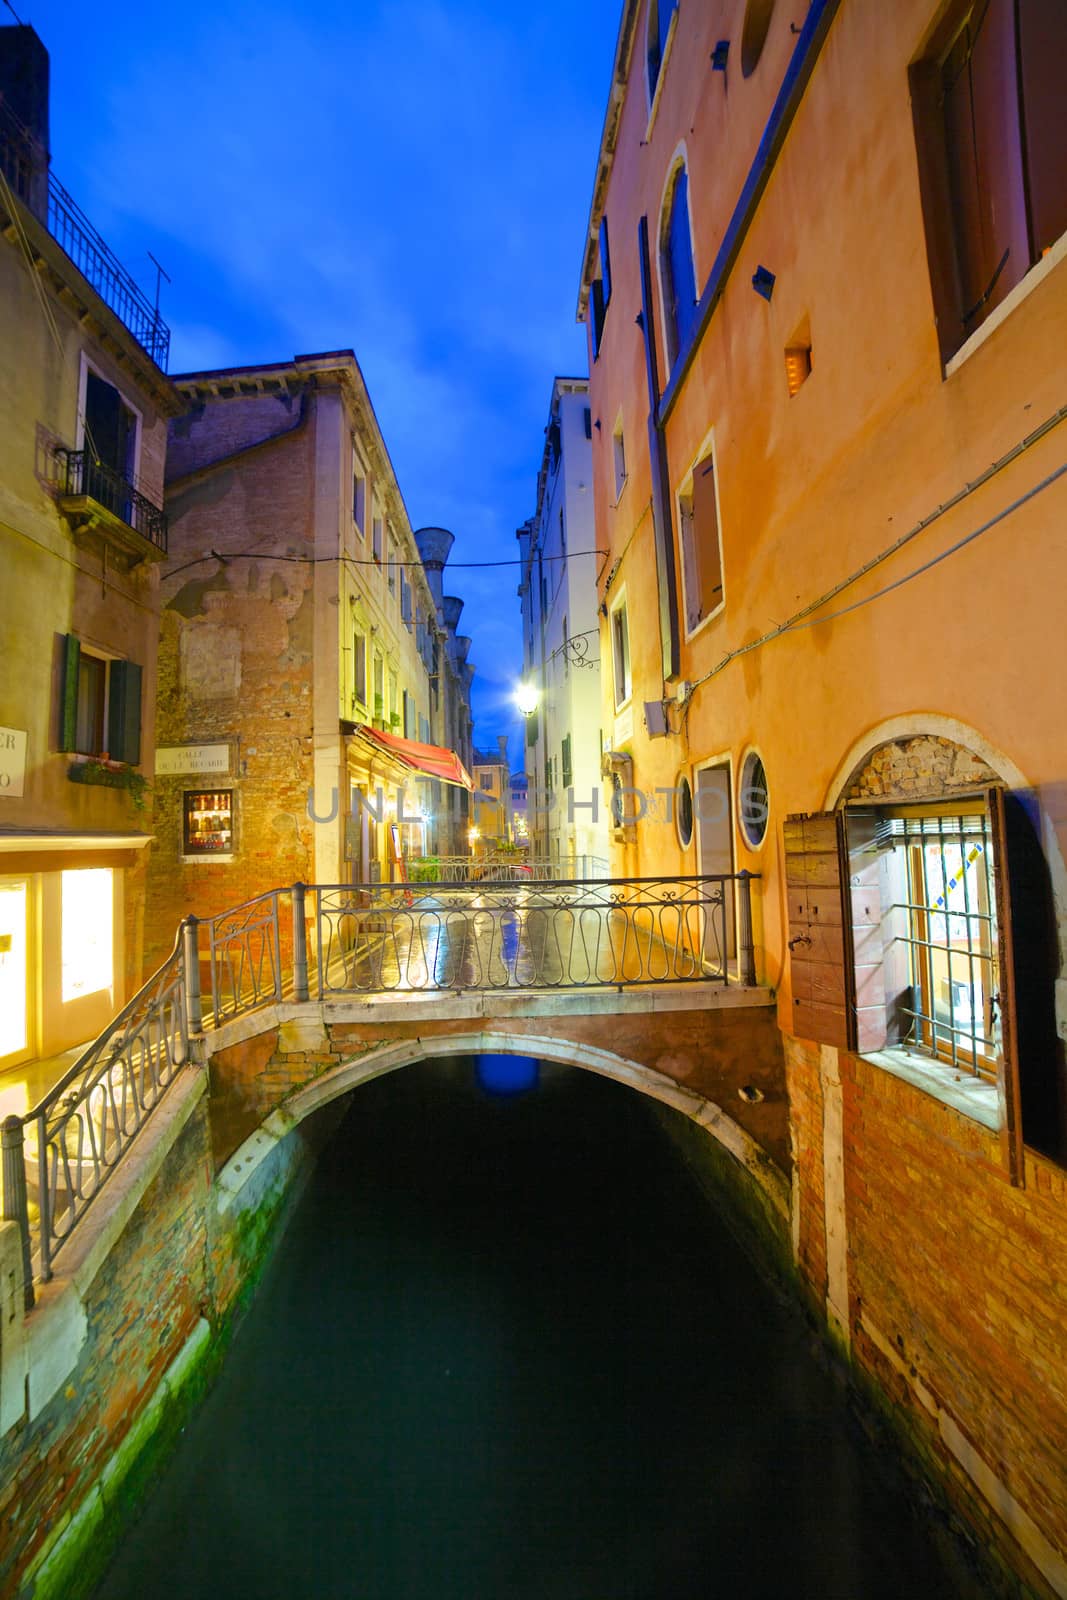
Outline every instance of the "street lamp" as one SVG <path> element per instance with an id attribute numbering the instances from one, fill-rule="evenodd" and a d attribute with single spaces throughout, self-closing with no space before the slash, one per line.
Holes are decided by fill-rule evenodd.
<path id="1" fill-rule="evenodd" d="M 535 685 L 529 682 L 520 682 L 516 690 L 514 698 L 520 712 L 525 717 L 530 717 L 536 709 L 540 697 L 539 692 Z"/>

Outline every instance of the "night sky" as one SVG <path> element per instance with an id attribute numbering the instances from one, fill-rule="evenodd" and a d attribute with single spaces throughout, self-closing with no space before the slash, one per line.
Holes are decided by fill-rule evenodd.
<path id="1" fill-rule="evenodd" d="M 290 359 L 294 354 L 352 347 L 362 367 L 413 523 L 447 525 L 457 536 L 452 562 L 515 557 L 515 528 L 532 513 L 553 375 L 587 371 L 585 329 L 574 322 L 580 263 L 622 0 L 440 0 L 362 0 L 301 6 L 269 0 L 171 5 L 73 0 L 12 0 L 20 19 L 33 25 L 52 55 L 52 167 L 141 286 L 154 293 L 153 251 L 174 281 L 163 285 L 162 310 L 172 329 L 170 372 Z M 516 567 L 452 573 L 450 588 L 467 601 L 460 629 L 473 635 L 475 736 L 483 745 L 510 731 L 513 760 L 520 749 L 511 692 L 522 665 Z"/>

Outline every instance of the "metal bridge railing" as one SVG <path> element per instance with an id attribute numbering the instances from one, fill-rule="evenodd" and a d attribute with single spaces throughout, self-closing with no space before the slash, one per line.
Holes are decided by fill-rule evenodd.
<path id="1" fill-rule="evenodd" d="M 2 1124 L 3 1218 L 20 1224 L 27 1308 L 34 1303 L 34 1278 L 50 1280 L 57 1252 L 69 1241 L 183 1066 L 198 1061 L 196 1045 L 206 1029 L 286 997 L 298 1002 L 354 994 L 607 988 L 664 983 L 755 981 L 749 875 L 678 878 L 533 880 L 304 886 L 274 889 L 206 921 L 185 918 L 170 957 L 41 1101 L 22 1117 L 10 1116 Z M 730 958 L 736 911 L 737 960 Z"/>
<path id="2" fill-rule="evenodd" d="M 610 866 L 605 859 L 589 855 L 577 855 L 559 859 L 527 856 L 517 852 L 500 852 L 477 858 L 469 856 L 427 856 L 410 858 L 406 863 L 409 880 L 414 883 L 468 884 L 489 881 L 526 882 L 551 882 L 608 878 Z"/>

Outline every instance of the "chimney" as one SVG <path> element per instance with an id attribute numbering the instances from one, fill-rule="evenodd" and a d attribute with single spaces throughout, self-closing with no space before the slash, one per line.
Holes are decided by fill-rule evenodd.
<path id="1" fill-rule="evenodd" d="M 20 25 L 0 27 L 0 161 L 13 191 L 47 227 L 49 145 L 49 55 L 32 26 Z"/>

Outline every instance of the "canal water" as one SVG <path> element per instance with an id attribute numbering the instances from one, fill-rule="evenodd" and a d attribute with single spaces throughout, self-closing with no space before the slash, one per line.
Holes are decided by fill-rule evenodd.
<path id="1" fill-rule="evenodd" d="M 217 1386 L 195 1418 L 98 1592 L 99 1600 L 523 1600 L 688 1600 L 782 1595 L 849 1600 L 979 1593 L 947 1572 L 928 1531 L 851 1419 L 841 1390 L 820 1364 L 798 1313 L 769 1291 L 719 1222 L 637 1093 L 586 1073 L 493 1057 L 413 1066 L 357 1090 L 285 1235 Z"/>

